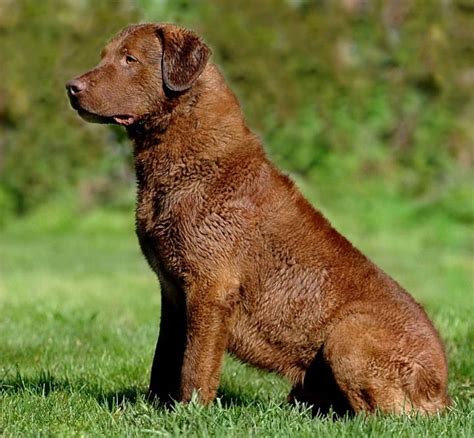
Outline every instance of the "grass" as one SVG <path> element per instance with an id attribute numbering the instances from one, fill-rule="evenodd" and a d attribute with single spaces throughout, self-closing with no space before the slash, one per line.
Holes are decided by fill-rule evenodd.
<path id="1" fill-rule="evenodd" d="M 472 228 L 466 223 L 456 221 L 442 210 L 428 211 L 413 201 L 402 200 L 379 186 L 344 187 L 343 181 L 322 192 L 303 184 L 310 199 L 325 207 L 324 211 L 340 230 L 406 287 L 424 304 L 446 342 L 450 365 L 450 391 L 456 403 L 451 411 L 438 417 L 359 416 L 342 420 L 314 418 L 304 408 L 292 408 L 284 403 L 289 385 L 279 377 L 247 367 L 230 358 L 226 358 L 219 398 L 212 406 L 202 407 L 194 403 L 170 411 L 158 410 L 146 403 L 144 398 L 159 322 L 159 294 L 157 282 L 140 253 L 133 231 L 132 207 L 126 211 L 101 209 L 81 214 L 71 206 L 55 203 L 22 220 L 11 223 L 0 232 L 0 434 L 8 436 L 29 435 L 85 435 L 238 436 L 440 436 L 466 437 L 474 435 L 473 422 L 473 276 Z"/>

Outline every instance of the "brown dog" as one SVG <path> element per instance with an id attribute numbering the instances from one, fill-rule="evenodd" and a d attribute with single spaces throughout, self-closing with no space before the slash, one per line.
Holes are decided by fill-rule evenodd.
<path id="1" fill-rule="evenodd" d="M 246 126 L 238 103 L 216 67 L 208 62 L 210 50 L 193 32 L 168 24 L 145 24 L 126 27 L 104 48 L 99 66 L 66 84 L 72 105 L 85 120 L 125 125 L 133 142 L 138 191 L 136 230 L 143 253 L 161 282 L 162 308 L 160 332 L 151 374 L 150 394 L 164 401 L 188 401 L 195 390 L 204 404 L 214 399 L 219 383 L 222 360 L 226 349 L 245 362 L 282 374 L 295 384 L 289 398 L 312 403 L 318 411 L 354 412 L 380 410 L 399 413 L 413 410 L 431 414 L 448 406 L 446 359 L 440 339 L 422 308 L 398 284 L 350 244 L 302 196 L 291 181 L 269 162 L 258 139 Z"/>

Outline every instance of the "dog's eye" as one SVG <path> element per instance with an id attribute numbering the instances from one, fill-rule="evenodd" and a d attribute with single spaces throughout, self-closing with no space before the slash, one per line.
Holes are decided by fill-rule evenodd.
<path id="1" fill-rule="evenodd" d="M 126 55 L 125 60 L 127 64 L 131 64 L 139 61 L 133 56 L 131 55 Z"/>

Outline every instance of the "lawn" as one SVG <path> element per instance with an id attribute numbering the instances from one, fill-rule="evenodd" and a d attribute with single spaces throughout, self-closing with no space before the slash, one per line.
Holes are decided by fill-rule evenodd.
<path id="1" fill-rule="evenodd" d="M 358 416 L 352 419 L 312 418 L 307 409 L 290 407 L 284 402 L 290 386 L 279 377 L 248 367 L 226 357 L 219 398 L 213 405 L 205 408 L 198 405 L 178 406 L 172 411 L 159 410 L 145 402 L 144 397 L 159 324 L 159 286 L 140 253 L 133 230 L 133 207 L 122 209 L 102 209 L 80 212 L 66 202 L 54 202 L 26 218 L 7 225 L 0 233 L 0 435 L 139 435 L 150 434 L 180 436 L 442 436 L 463 437 L 473 436 L 473 358 L 474 332 L 472 227 L 453 218 L 441 209 L 431 211 L 416 203 L 380 191 L 354 187 L 343 188 L 341 181 L 333 194 L 326 190 L 323 194 L 305 184 L 306 193 L 336 225 L 339 229 L 409 290 L 426 308 L 446 343 L 450 366 L 450 391 L 455 403 L 451 411 L 438 417 Z"/>

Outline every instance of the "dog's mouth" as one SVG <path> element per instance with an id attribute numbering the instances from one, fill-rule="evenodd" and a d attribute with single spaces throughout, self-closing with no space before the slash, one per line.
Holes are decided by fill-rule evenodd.
<path id="1" fill-rule="evenodd" d="M 131 126 L 137 121 L 137 117 L 133 115 L 129 114 L 103 115 L 87 110 L 80 105 L 77 98 L 74 98 L 74 96 L 69 95 L 70 101 L 72 108 L 76 110 L 81 118 L 88 122 L 94 123 L 107 124 L 116 124 L 122 126 Z"/>
<path id="2" fill-rule="evenodd" d="M 111 119 L 107 117 L 104 117 L 94 113 L 92 113 L 82 109 L 77 109 L 78 115 L 86 121 L 92 123 L 96 123 L 107 124 L 112 123 Z"/>
<path id="3" fill-rule="evenodd" d="M 136 121 L 136 117 L 132 115 L 127 114 L 123 114 L 111 116 L 105 116 L 101 115 L 85 110 L 81 108 L 76 108 L 77 111 L 81 118 L 88 122 L 94 123 L 107 124 L 116 124 L 122 126 L 129 126 L 133 125 Z"/>

